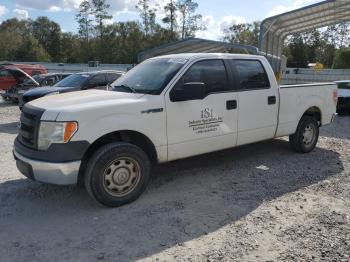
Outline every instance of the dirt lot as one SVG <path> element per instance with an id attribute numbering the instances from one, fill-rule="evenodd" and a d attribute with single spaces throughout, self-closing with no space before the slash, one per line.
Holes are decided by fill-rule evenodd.
<path id="1" fill-rule="evenodd" d="M 109 209 L 100 206 L 90 199 L 84 189 L 73 187 L 61 187 L 42 184 L 25 179 L 17 170 L 11 153 L 13 141 L 16 135 L 19 110 L 0 101 L 0 261 L 127 261 L 141 260 L 152 261 L 350 261 L 350 117 L 338 117 L 333 125 L 323 128 L 317 149 L 312 153 L 304 155 L 293 153 L 284 139 L 274 140 L 197 157 L 160 166 L 155 169 L 153 181 L 145 194 L 137 201 L 121 208 Z"/>

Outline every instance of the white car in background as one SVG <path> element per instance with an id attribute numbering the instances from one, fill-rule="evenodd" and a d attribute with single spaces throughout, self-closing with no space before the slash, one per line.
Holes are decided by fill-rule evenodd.
<path id="1" fill-rule="evenodd" d="M 343 80 L 341 81 L 336 81 L 336 83 L 338 87 L 338 96 L 337 113 L 339 114 L 343 114 L 347 113 L 350 114 L 350 80 Z"/>

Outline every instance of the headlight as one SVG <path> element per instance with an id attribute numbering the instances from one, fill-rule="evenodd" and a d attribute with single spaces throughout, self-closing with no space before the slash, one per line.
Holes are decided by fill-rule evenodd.
<path id="1" fill-rule="evenodd" d="M 67 143 L 72 137 L 76 132 L 78 129 L 78 123 L 76 122 L 51 122 L 41 121 L 40 124 L 38 139 L 38 149 L 41 150 L 47 150 L 51 144 L 56 143 Z"/>

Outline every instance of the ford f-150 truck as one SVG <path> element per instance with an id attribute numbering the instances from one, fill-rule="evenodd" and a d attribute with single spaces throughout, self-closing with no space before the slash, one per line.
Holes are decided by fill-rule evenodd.
<path id="1" fill-rule="evenodd" d="M 90 195 L 99 202 L 107 206 L 115 207 L 128 203 L 138 198 L 145 189 L 150 178 L 151 167 L 152 163 L 161 163 L 287 135 L 294 151 L 305 153 L 312 151 L 318 141 L 319 127 L 331 123 L 335 114 L 337 101 L 337 89 L 335 84 L 318 84 L 278 86 L 273 72 L 267 60 L 261 56 L 226 54 L 178 54 L 153 58 L 140 64 L 113 83 L 111 91 L 97 90 L 79 91 L 74 93 L 55 95 L 32 101 L 24 106 L 20 121 L 20 129 L 14 145 L 14 155 L 19 170 L 27 177 L 42 182 L 64 185 L 76 184 L 82 181 Z"/>

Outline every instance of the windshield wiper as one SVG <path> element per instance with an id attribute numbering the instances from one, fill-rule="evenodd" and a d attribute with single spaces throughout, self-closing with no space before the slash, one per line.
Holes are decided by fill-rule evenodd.
<path id="1" fill-rule="evenodd" d="M 120 85 L 112 87 L 115 88 L 122 88 L 130 90 L 131 92 L 136 94 L 137 92 L 134 88 L 126 85 Z"/>

